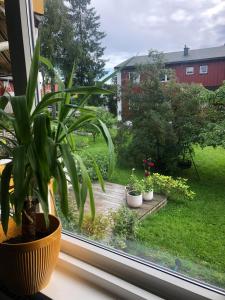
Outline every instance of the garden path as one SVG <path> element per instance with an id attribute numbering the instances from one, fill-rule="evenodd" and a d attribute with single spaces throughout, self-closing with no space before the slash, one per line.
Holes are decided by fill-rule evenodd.
<path id="1" fill-rule="evenodd" d="M 93 190 L 95 199 L 96 213 L 106 213 L 110 210 L 116 211 L 121 205 L 126 204 L 125 195 L 125 186 L 109 182 L 105 182 L 105 193 L 102 191 L 101 186 L 97 183 L 93 183 Z M 151 213 L 155 212 L 166 205 L 167 201 L 166 197 L 158 194 L 154 194 L 154 199 L 150 201 L 144 201 L 142 207 L 133 209 L 138 213 L 140 219 Z M 85 210 L 88 211 L 89 209 L 89 201 L 87 201 L 85 206 Z"/>

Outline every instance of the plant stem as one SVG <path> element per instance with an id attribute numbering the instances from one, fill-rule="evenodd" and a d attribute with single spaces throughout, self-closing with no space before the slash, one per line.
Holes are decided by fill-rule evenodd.
<path id="1" fill-rule="evenodd" d="M 24 242 L 27 242 L 35 240 L 36 236 L 36 207 L 38 202 L 36 198 L 27 197 L 24 203 L 24 208 L 22 214 L 22 237 Z"/>

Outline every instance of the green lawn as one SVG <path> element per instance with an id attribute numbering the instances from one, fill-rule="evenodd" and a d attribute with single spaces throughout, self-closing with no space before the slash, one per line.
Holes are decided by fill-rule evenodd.
<path id="1" fill-rule="evenodd" d="M 193 191 L 196 193 L 195 199 L 189 203 L 169 201 L 166 207 L 155 214 L 147 217 L 142 223 L 141 227 L 138 233 L 139 243 L 130 243 L 130 252 L 161 264 L 173 269 L 176 269 L 175 259 L 179 259 L 180 264 L 179 271 L 220 286 L 225 288 L 225 185 L 225 150 L 221 148 L 214 149 L 212 148 L 196 148 L 195 160 L 200 176 L 200 181 L 197 177 L 193 168 L 188 170 L 182 171 L 179 175 L 188 178 Z M 131 170 L 117 166 L 111 181 L 117 183 L 126 184 Z M 96 143 L 90 142 L 84 150 L 93 153 L 105 153 L 106 148 L 101 139 L 97 139 Z M 137 171 L 138 176 L 142 176 L 142 170 Z"/>

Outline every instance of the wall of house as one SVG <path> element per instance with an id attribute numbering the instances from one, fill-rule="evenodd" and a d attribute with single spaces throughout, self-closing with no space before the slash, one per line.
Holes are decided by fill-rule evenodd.
<path id="1" fill-rule="evenodd" d="M 177 81 L 183 83 L 200 83 L 209 88 L 216 88 L 221 85 L 225 79 L 225 61 L 219 60 L 216 61 L 203 61 L 200 63 L 192 63 L 176 65 L 169 65 L 168 67 L 174 69 L 176 73 Z M 202 65 L 208 65 L 208 73 L 206 74 L 200 74 L 200 66 L 204 66 Z M 186 67 L 194 67 L 194 74 L 192 75 L 186 75 Z"/>

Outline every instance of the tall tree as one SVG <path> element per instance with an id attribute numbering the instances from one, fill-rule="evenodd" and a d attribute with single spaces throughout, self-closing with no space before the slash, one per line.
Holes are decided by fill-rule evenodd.
<path id="1" fill-rule="evenodd" d="M 102 57 L 104 53 L 104 47 L 101 46 L 102 39 L 105 37 L 105 33 L 100 30 L 100 18 L 93 7 L 90 7 L 90 0 L 69 0 L 70 6 L 70 14 L 73 25 L 74 23 L 75 37 L 75 41 L 79 48 L 79 54 L 76 60 L 76 66 L 75 79 L 76 83 L 80 85 L 84 85 L 93 84 L 94 80 L 100 78 L 105 75 L 104 67 L 105 63 L 104 59 Z"/>
<path id="2" fill-rule="evenodd" d="M 55 67 L 62 71 L 63 76 L 64 70 L 71 71 L 71 61 L 73 61 L 76 54 L 74 50 L 76 49 L 74 42 L 74 37 L 75 33 L 73 25 L 70 18 L 68 9 L 65 5 L 63 0 L 47 0 L 45 6 L 45 12 L 40 30 L 41 38 L 41 53 L 44 57 L 48 58 Z M 48 77 L 50 77 L 52 84 L 54 81 L 54 75 L 51 70 L 49 70 L 42 65 L 42 73 Z"/>

